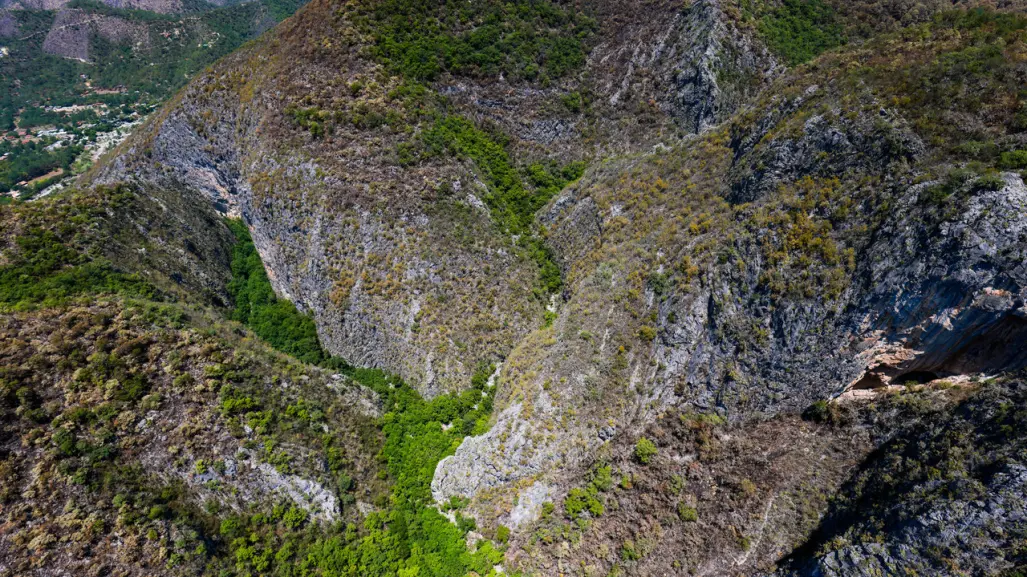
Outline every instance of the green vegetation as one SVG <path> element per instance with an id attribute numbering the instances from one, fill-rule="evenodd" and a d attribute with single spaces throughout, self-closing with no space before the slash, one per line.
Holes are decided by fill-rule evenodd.
<path id="1" fill-rule="evenodd" d="M 814 179 L 807 176 L 790 185 L 779 187 L 777 207 L 758 211 L 745 223 L 755 235 L 769 237 L 761 246 L 767 267 L 760 273 L 759 284 L 777 298 L 814 298 L 819 295 L 831 299 L 836 298 L 847 288 L 851 273 L 855 268 L 855 251 L 836 240 L 834 226 L 850 209 L 851 199 L 841 197 L 843 189 L 838 179 Z M 756 338 L 759 331 L 737 330 L 739 339 L 750 340 Z"/>
<path id="2" fill-rule="evenodd" d="M 458 116 L 447 116 L 439 119 L 421 135 L 422 158 L 449 156 L 470 158 L 484 175 L 490 187 L 489 194 L 484 200 L 488 204 L 494 220 L 510 234 L 522 234 L 530 232 L 535 213 L 570 181 L 580 177 L 585 166 L 579 163 L 551 172 L 538 163 L 527 168 L 527 175 L 536 188 L 534 193 L 525 187 L 519 173 L 512 165 L 503 143 L 497 140 L 497 136 L 481 130 L 468 120 Z"/>
<path id="3" fill-rule="evenodd" d="M 137 275 L 121 272 L 103 258 L 91 258 L 74 245 L 74 241 L 82 228 L 94 222 L 104 209 L 117 210 L 131 196 L 131 192 L 119 188 L 104 197 L 109 204 L 105 207 L 82 205 L 69 201 L 62 218 L 55 219 L 49 228 L 31 224 L 14 239 L 14 249 L 7 254 L 7 263 L 0 267 L 0 305 L 17 309 L 38 306 L 56 306 L 73 297 L 86 294 L 123 294 L 158 299 L 157 289 Z"/>
<path id="4" fill-rule="evenodd" d="M 374 55 L 394 71 L 410 79 L 429 82 L 445 72 L 482 77 L 493 77 L 501 74 L 512 80 L 520 79 L 548 81 L 565 75 L 583 65 L 586 57 L 585 41 L 595 29 L 597 23 L 576 11 L 575 6 L 543 0 L 502 2 L 491 0 L 471 3 L 449 0 L 440 3 L 423 0 L 386 0 L 381 2 L 365 3 L 357 8 L 356 21 L 363 30 L 374 38 Z"/>
<path id="5" fill-rule="evenodd" d="M 696 508 L 688 505 L 686 502 L 682 501 L 677 506 L 677 511 L 679 519 L 684 522 L 694 522 L 698 521 L 698 513 Z"/>
<path id="6" fill-rule="evenodd" d="M 769 2 L 743 1 L 743 6 L 750 15 L 754 14 L 758 19 L 758 29 L 771 49 L 791 65 L 797 65 L 811 60 L 821 53 L 841 45 L 845 43 L 843 28 L 833 9 L 821 0 L 781 0 L 773 6 L 768 6 Z"/>
<path id="7" fill-rule="evenodd" d="M 1016 150 L 1002 153 L 999 162 L 999 166 L 1004 169 L 1017 170 L 1027 170 L 1027 150 Z"/>
<path id="8" fill-rule="evenodd" d="M 510 529 L 503 525 L 499 525 L 496 530 L 495 537 L 496 541 L 501 544 L 505 544 L 509 541 L 510 535 Z"/>
<path id="9" fill-rule="evenodd" d="M 310 364 L 322 364 L 330 358 L 321 347 L 312 318 L 299 312 L 295 305 L 289 301 L 277 298 L 245 224 L 237 220 L 227 220 L 228 225 L 236 236 L 237 244 L 233 247 L 231 265 L 233 278 L 228 287 L 235 306 L 228 317 L 246 324 L 259 336 L 275 348 Z"/>
<path id="10" fill-rule="evenodd" d="M 834 424 L 839 422 L 841 417 L 840 411 L 836 405 L 825 400 L 821 400 L 815 402 L 803 412 L 803 418 L 814 422 L 826 424 Z"/>
<path id="11" fill-rule="evenodd" d="M 232 517 L 221 523 L 221 534 L 228 542 L 236 573 L 254 572 L 271 575 L 337 575 L 354 577 L 408 575 L 442 577 L 467 574 L 494 575 L 493 566 L 501 561 L 502 555 L 493 543 L 486 541 L 470 552 L 465 545 L 465 534 L 474 528 L 473 520 L 456 513 L 457 523 L 452 523 L 431 506 L 430 483 L 439 460 L 453 452 L 466 434 L 484 432 L 492 405 L 493 390 L 485 386 L 486 378 L 475 378 L 475 387 L 460 395 L 446 395 L 427 401 L 398 379 L 379 370 L 344 368 L 350 377 L 380 394 L 387 412 L 379 422 L 385 439 L 379 458 L 385 466 L 392 484 L 390 495 L 379 510 L 367 516 L 362 527 L 351 524 L 326 531 L 297 519 L 291 525 L 284 519 L 285 531 L 276 519 L 260 515 Z M 497 540 L 503 543 L 510 535 L 499 530 Z M 490 374 L 492 367 L 482 366 L 478 374 Z"/>
<path id="12" fill-rule="evenodd" d="M 658 451 L 654 443 L 650 440 L 643 437 L 638 440 L 635 447 L 634 454 L 639 463 L 644 464 L 649 464 L 656 455 Z"/>
<path id="13" fill-rule="evenodd" d="M 12 144 L 8 141 L 0 141 L 0 155 L 9 154 L 8 158 L 0 161 L 0 191 L 13 190 L 20 181 L 28 181 L 45 175 L 56 170 L 70 171 L 73 162 L 84 149 L 79 145 L 63 146 L 51 150 L 50 146 L 54 144 L 53 138 L 46 141 L 36 141 L 23 144 Z"/>
<path id="14" fill-rule="evenodd" d="M 77 112 L 70 113 L 58 112 L 36 107 L 23 110 L 18 118 L 18 126 L 22 128 L 69 123 L 78 124 L 85 122 L 95 122 L 98 118 L 95 110 L 81 110 Z"/>
<path id="15" fill-rule="evenodd" d="M 613 485 L 611 465 L 605 464 L 599 464 L 591 470 L 589 483 L 583 488 L 575 488 L 570 491 L 564 501 L 564 507 L 567 518 L 573 521 L 579 521 L 579 526 L 583 525 L 582 521 L 585 514 L 593 518 L 602 516 L 605 512 L 605 499 L 601 494 L 610 490 Z"/>
<path id="16" fill-rule="evenodd" d="M 474 527 L 474 521 L 457 513 L 455 526 L 432 506 L 430 483 L 439 460 L 453 453 L 466 435 L 486 433 L 495 390 L 486 384 L 495 367 L 484 365 L 477 370 L 470 389 L 460 394 L 442 395 L 428 402 L 399 379 L 377 370 L 354 368 L 339 359 L 329 357 L 320 346 L 312 319 L 298 312 L 293 304 L 276 298 L 245 224 L 238 220 L 227 221 L 238 241 L 233 250 L 231 291 L 235 305 L 230 317 L 248 325 L 263 339 L 276 348 L 307 362 L 333 366 L 381 396 L 386 413 L 379 422 L 385 439 L 379 456 L 392 482 L 391 495 L 384 509 L 368 515 L 361 530 L 351 524 L 343 531 L 324 534 L 314 529 L 279 537 L 263 516 L 235 518 L 231 525 L 230 546 L 238 570 L 287 575 L 308 575 L 331 571 L 332 575 L 361 576 L 413 575 L 445 577 L 473 572 L 488 576 L 502 555 L 487 541 L 472 552 L 466 549 L 465 534 Z M 259 408 L 251 397 L 223 388 L 221 406 L 225 416 L 252 414 Z M 292 558 L 306 560 L 300 573 L 291 573 Z M 297 416 L 310 413 L 304 407 L 290 407 L 287 412 Z M 270 554 L 281 547 L 288 547 L 286 556 Z M 243 537 L 249 532 L 264 536 L 256 541 Z M 297 521 L 286 528 L 295 529 L 303 524 Z"/>
<path id="17" fill-rule="evenodd" d="M 482 130 L 466 119 L 458 116 L 445 116 L 435 121 L 433 125 L 422 133 L 419 143 L 421 159 L 445 156 L 470 158 L 483 174 L 489 186 L 489 193 L 484 200 L 489 207 L 493 220 L 509 234 L 518 236 L 520 245 L 538 265 L 540 270 L 540 290 L 544 295 L 558 292 L 562 284 L 559 267 L 555 263 L 549 250 L 534 231 L 534 215 L 568 183 L 582 176 L 585 165 L 579 162 L 562 167 L 532 164 L 524 172 L 534 191 L 525 186 L 521 175 L 513 166 L 503 144 L 497 137 Z M 405 154 L 413 155 L 408 149 Z"/>
<path id="18" fill-rule="evenodd" d="M 381 456 L 394 482 L 388 510 L 368 518 L 369 535 L 357 542 L 347 544 L 334 540 L 325 541 L 315 555 L 330 568 L 351 561 L 351 574 L 343 571 L 344 575 L 377 575 L 406 574 L 424 576 L 466 575 L 470 570 L 482 575 L 492 574 L 492 567 L 501 560 L 501 554 L 487 541 L 474 552 L 467 551 L 463 538 L 474 522 L 457 516 L 456 526 L 431 507 L 430 483 L 438 461 L 454 452 L 465 435 L 485 433 L 494 390 L 485 386 L 485 379 L 474 379 L 478 385 L 459 395 L 444 395 L 427 402 L 413 390 L 396 379 L 377 371 L 357 369 L 349 372 L 354 378 L 382 395 L 388 412 L 381 420 L 385 441 Z M 377 559 L 376 563 L 364 565 L 361 561 L 372 556 Z M 491 373 L 491 367 L 484 366 L 477 373 L 484 375 Z"/>
<path id="19" fill-rule="evenodd" d="M 964 197 L 965 193 L 984 190 L 998 190 L 1005 184 L 999 173 L 993 169 L 982 169 L 979 173 L 975 168 L 979 167 L 950 170 L 943 180 L 925 189 L 919 200 L 926 204 L 939 207 L 949 206 L 950 210 L 955 210 L 955 206 L 948 202 L 952 199 L 958 199 Z"/>

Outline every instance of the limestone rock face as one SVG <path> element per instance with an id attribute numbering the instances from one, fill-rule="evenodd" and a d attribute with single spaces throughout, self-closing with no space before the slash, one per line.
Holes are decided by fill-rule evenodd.
<path id="1" fill-rule="evenodd" d="M 481 526 L 516 528 L 509 561 L 542 574 L 614 572 L 627 562 L 634 574 L 772 574 L 778 561 L 787 575 L 844 575 L 863 565 L 883 574 L 894 564 L 929 573 L 921 548 L 974 549 L 972 535 L 989 551 L 1010 547 L 1022 518 L 1023 463 L 1011 457 L 974 477 L 986 499 L 948 498 L 919 509 L 917 487 L 902 487 L 880 499 L 912 503 L 879 544 L 866 544 L 871 523 L 826 503 L 891 440 L 917 440 L 920 402 L 890 398 L 926 389 L 924 406 L 948 412 L 996 375 L 1010 375 L 1027 366 L 1027 186 L 999 153 L 1024 147 L 1019 91 L 1026 74 L 1022 44 L 994 42 L 993 69 L 968 90 L 963 59 L 985 53 L 973 42 L 990 42 L 942 19 L 911 32 L 845 47 L 790 70 L 779 63 L 755 26 L 734 2 L 586 2 L 599 25 L 581 72 L 567 79 L 513 82 L 500 76 L 443 74 L 423 87 L 431 102 L 408 99 L 411 87 L 373 58 L 370 43 L 336 2 L 317 0 L 259 44 L 251 45 L 201 76 L 91 176 L 99 184 L 124 181 L 197 193 L 223 214 L 246 221 L 276 292 L 314 316 L 324 347 L 353 363 L 395 371 L 427 396 L 465 389 L 478 368 L 501 363 L 491 427 L 439 462 L 430 488 L 435 501 L 465 498 Z M 434 156 L 411 153 L 440 116 L 469 118 L 483 133 L 504 135 L 502 150 L 519 174 L 581 160 L 588 168 L 533 215 L 542 246 L 563 275 L 559 295 L 539 291 L 540 266 L 494 210 L 494 168 L 458 150 Z M 616 507 L 605 526 L 598 511 L 576 519 L 558 509 L 570 493 L 590 486 Z M 853 539 L 823 556 L 805 550 L 828 513 Z M 641 462 L 632 449 L 642 435 L 660 446 L 653 463 Z M 582 533 L 539 550 L 531 537 L 573 530 Z M 620 478 L 594 487 L 602 465 L 615 466 Z M 975 524 L 968 532 L 942 530 L 963 515 Z M 882 403 L 871 409 L 845 409 L 852 398 Z M 674 559 L 671 551 L 702 551 L 703 558 Z M 994 389 L 1018 399 L 1006 376 Z M 981 562 L 982 573 L 1009 567 Z M 998 95 L 984 102 L 979 85 Z"/>
<path id="2" fill-rule="evenodd" d="M 276 291 L 315 317 L 323 346 L 353 363 L 395 371 L 428 395 L 466 387 L 479 364 L 499 360 L 519 337 L 541 322 L 542 301 L 532 293 L 537 269 L 469 198 L 485 186 L 460 162 L 404 170 L 394 162 L 395 146 L 406 137 L 388 130 L 370 132 L 351 125 L 319 140 L 297 131 L 290 114 L 297 101 L 312 90 L 332 94 L 334 85 L 376 77 L 378 68 L 345 52 L 331 55 L 352 63 L 325 75 L 325 61 L 301 63 L 279 60 L 276 50 L 266 46 L 235 54 L 224 66 L 187 89 L 178 104 L 161 115 L 96 177 L 104 183 L 127 179 L 184 187 L 203 194 L 224 214 L 245 219 Z M 376 85 L 363 95 L 343 97 L 347 107 L 387 107 L 385 95 L 396 86 Z M 300 17 L 291 26 L 330 27 L 330 21 L 309 22 Z M 303 44 L 306 36 L 280 31 L 281 36 Z"/>
<path id="3" fill-rule="evenodd" d="M 812 80 L 796 88 L 791 77 L 790 98 L 778 97 L 757 117 L 729 123 L 730 141 L 714 135 L 699 137 L 671 152 L 605 163 L 559 195 L 539 217 L 567 272 L 569 297 L 553 327 L 523 340 L 504 367 L 505 403 L 492 430 L 440 464 L 436 474 L 436 497 L 511 494 L 535 482 L 552 483 L 588 461 L 611 438 L 632 438 L 662 412 L 676 405 L 738 419 L 801 410 L 815 401 L 855 390 L 883 390 L 887 385 L 995 374 L 1027 366 L 1024 349 L 1027 285 L 1024 183 L 1019 173 L 1003 172 L 987 190 L 968 182 L 953 194 L 958 206 L 941 219 L 925 198 L 940 185 L 939 181 L 919 182 L 906 166 L 925 154 L 925 147 L 903 119 L 868 113 L 828 118 L 811 116 L 808 110 L 833 105 L 838 94 Z M 848 215 L 816 216 L 831 204 L 804 208 L 822 232 L 838 258 L 802 257 L 802 269 L 783 270 L 771 260 L 786 257 L 772 249 L 798 225 L 790 216 L 785 229 L 775 232 L 776 210 L 796 214 L 793 194 L 808 195 L 816 187 L 826 198 L 847 197 L 853 210 Z M 663 191 L 719 189 L 734 203 L 682 198 Z M 819 180 L 813 174 L 881 174 L 883 181 L 876 190 L 844 177 Z M 487 501 L 489 512 L 509 511 L 509 501 Z M 703 162 L 703 175 L 681 157 Z M 769 299 L 767 289 L 793 295 Z M 878 212 L 885 198 L 891 209 Z"/>
<path id="4" fill-rule="evenodd" d="M 338 85 L 382 76 L 378 66 L 342 47 L 305 61 L 281 61 L 268 46 L 243 51 L 200 80 L 100 172 L 99 183 L 130 179 L 202 191 L 221 212 L 246 219 L 276 291 L 316 317 L 321 338 L 329 350 L 355 363 L 394 370 L 429 395 L 465 387 L 477 364 L 503 359 L 541 320 L 545 300 L 532 293 L 537 269 L 495 224 L 481 202 L 467 201 L 487 195 L 482 176 L 465 163 L 435 163 L 409 168 L 395 165 L 395 147 L 405 140 L 402 134 L 349 127 L 320 139 L 297 133 L 291 116 L 307 94 L 318 93 L 347 108 L 395 108 L 387 97 L 395 78 L 355 95 L 339 94 Z M 728 25 L 718 3 L 703 1 L 684 8 L 675 3 L 658 7 L 674 25 L 659 37 L 627 36 L 610 22 L 590 64 L 601 77 L 615 70 L 624 77 L 620 85 L 598 81 L 597 90 L 609 92 L 598 106 L 612 116 L 629 114 L 642 94 L 664 94 L 672 83 L 681 94 L 663 102 L 668 129 L 681 134 L 701 130 L 730 113 L 743 97 L 718 86 L 712 69 L 739 66 L 758 76 L 775 71 L 770 55 Z M 486 114 L 517 137 L 510 146 L 531 156 L 530 148 L 545 145 L 567 160 L 582 157 L 581 122 L 538 111 L 547 91 L 524 89 L 501 90 L 480 80 L 450 84 L 443 78 L 439 90 L 469 114 Z M 320 30 L 345 38 L 357 34 L 348 23 L 312 22 L 314 10 L 278 32 L 279 42 L 297 46 Z M 701 72 L 674 80 L 679 64 L 691 62 L 699 53 Z M 601 118 L 598 130 L 614 139 L 622 138 L 618 126 Z M 638 77 L 638 67 L 657 67 L 656 84 Z M 728 51 L 728 41 L 750 48 Z M 648 130 L 636 148 L 654 137 Z M 597 8 L 622 12 L 624 5 Z M 647 44 L 630 48 L 638 37 Z M 729 52 L 738 58 L 721 62 Z"/>
<path id="5" fill-rule="evenodd" d="M 862 319 L 860 337 L 865 339 L 860 357 L 870 360 L 866 377 L 852 386 L 870 388 L 891 382 L 901 383 L 903 373 L 937 377 L 978 373 L 989 374 L 1027 364 L 1027 354 L 1020 345 L 1027 334 L 1027 310 L 1024 305 L 1027 270 L 1024 265 L 1025 248 L 1021 239 L 1027 238 L 1027 226 L 1019 215 L 1027 214 L 1027 197 L 1021 175 L 1006 172 L 997 190 L 979 192 L 969 201 L 959 216 L 925 235 L 900 220 L 885 230 L 871 250 L 876 257 L 869 266 L 867 316 Z M 927 193 L 929 185 L 914 187 L 908 203 Z M 912 205 L 899 206 L 899 213 L 912 209 Z M 898 259 L 904 259 L 904 267 L 896 266 Z"/>

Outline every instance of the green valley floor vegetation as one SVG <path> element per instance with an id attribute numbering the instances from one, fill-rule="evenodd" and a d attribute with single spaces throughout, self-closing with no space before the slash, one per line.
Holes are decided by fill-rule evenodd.
<path id="1" fill-rule="evenodd" d="M 459 394 L 443 395 L 428 401 L 396 377 L 379 370 L 354 368 L 340 359 L 331 357 L 320 347 L 312 318 L 299 312 L 291 302 L 276 297 L 245 225 L 236 219 L 226 221 L 238 239 L 232 257 L 233 278 L 229 286 L 236 305 L 229 317 L 245 324 L 275 348 L 304 361 L 334 368 L 380 395 L 385 413 L 379 422 L 385 439 L 379 456 L 391 484 L 390 496 L 365 518 L 362 528 L 352 524 L 325 532 L 322 528 L 271 518 L 262 515 L 234 517 L 222 523 L 222 533 L 229 543 L 237 568 L 242 574 L 311 575 L 444 577 L 474 573 L 488 576 L 502 559 L 502 552 L 491 541 L 482 541 L 473 552 L 465 544 L 467 532 L 475 528 L 474 521 L 453 510 L 453 523 L 434 507 L 429 488 L 437 463 L 454 452 L 465 436 L 487 432 L 495 388 L 486 384 L 494 368 L 483 364 L 474 375 L 471 388 Z M 249 406 L 248 400 L 232 397 L 222 401 L 229 412 L 245 412 Z"/>
<path id="2" fill-rule="evenodd" d="M 266 516 L 235 516 L 221 523 L 221 533 L 228 539 L 237 575 L 257 574 L 289 576 L 333 575 L 351 577 L 448 577 L 475 574 L 483 576 L 497 574 L 493 566 L 501 563 L 503 546 L 486 539 L 469 549 L 466 542 L 468 532 L 475 529 L 474 519 L 460 515 L 460 503 L 446 504 L 454 520 L 447 519 L 433 504 L 429 487 L 437 463 L 454 452 L 466 434 L 485 432 L 491 410 L 493 390 L 486 386 L 488 366 L 476 375 L 474 387 L 460 395 L 445 395 L 426 402 L 413 388 L 379 370 L 347 368 L 343 373 L 380 394 L 386 412 L 379 422 L 386 439 L 378 458 L 385 466 L 391 486 L 389 497 L 376 505 L 376 510 L 365 517 L 361 526 L 351 523 L 326 530 L 312 525 L 295 531 Z"/>
<path id="3" fill-rule="evenodd" d="M 259 336 L 275 348 L 307 363 L 316 364 L 324 363 L 329 357 L 320 345 L 313 319 L 301 313 L 293 303 L 276 297 L 246 225 L 240 221 L 228 219 L 227 223 L 236 237 L 237 243 L 233 248 L 231 265 L 233 278 L 228 287 L 235 306 L 228 316 L 233 320 L 246 324 Z"/>
<path id="4" fill-rule="evenodd" d="M 233 308 L 197 307 L 161 294 L 142 280 L 88 256 L 89 236 L 96 233 L 87 193 L 15 207 L 0 215 L 18 224 L 0 239 L 4 264 L 0 269 L 0 308 L 20 308 L 0 317 L 0 408 L 5 427 L 36 440 L 46 466 L 41 478 L 74 488 L 77 505 L 92 515 L 86 531 L 74 538 L 84 542 L 115 525 L 142 544 L 140 552 L 172 573 L 219 576 L 429 576 L 495 575 L 508 537 L 497 535 L 468 547 L 468 533 L 476 529 L 474 520 L 461 514 L 462 501 L 436 507 L 429 488 L 438 461 L 454 452 L 465 436 L 488 431 L 495 389 L 487 383 L 495 366 L 480 365 L 467 391 L 426 400 L 399 379 L 379 370 L 356 368 L 327 354 L 318 342 L 313 322 L 292 304 L 276 297 L 244 224 L 227 221 L 236 238 L 231 260 Z M 334 520 L 319 519 L 315 512 L 274 492 L 258 498 L 237 491 L 240 458 L 286 479 L 293 475 L 315 480 L 335 497 L 340 508 Z M 8 459 L 6 450 L 0 455 L 0 504 L 16 507 L 26 498 L 5 489 L 20 485 L 29 471 Z M 381 417 L 362 415 L 339 390 L 362 390 L 366 398 L 376 395 Z M 152 441 L 148 422 L 167 412 L 182 411 L 163 441 Z M 140 446 L 155 459 L 169 459 L 167 479 L 155 477 L 141 460 Z M 93 199 L 115 207 L 131 200 L 133 192 L 105 190 Z M 228 316 L 249 326 L 259 339 L 226 321 Z M 34 330 L 43 337 L 25 339 Z"/>

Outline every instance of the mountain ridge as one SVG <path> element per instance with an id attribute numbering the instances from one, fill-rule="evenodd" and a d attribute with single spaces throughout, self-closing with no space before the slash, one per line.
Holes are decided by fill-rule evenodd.
<path id="1" fill-rule="evenodd" d="M 1025 60 L 1027 21 L 1012 3 L 1002 11 L 941 2 L 903 13 L 901 3 L 719 2 L 486 3 L 474 10 L 451 2 L 433 12 L 423 2 L 349 3 L 315 0 L 259 42 L 247 45 L 200 75 L 87 176 L 86 186 L 125 186 L 136 203 L 198 208 L 159 212 L 170 227 L 145 261 L 113 260 L 216 307 L 229 302 L 228 228 L 216 215 L 242 219 L 275 294 L 312 318 L 326 355 L 394 374 L 425 397 L 416 401 L 394 376 L 365 382 L 384 402 L 381 422 L 392 501 L 348 513 L 366 519 L 334 544 L 301 547 L 311 574 L 483 574 L 503 568 L 536 575 L 860 575 L 870 571 L 1014 576 L 1023 566 L 1021 397 L 1027 284 Z M 404 439 L 414 430 L 436 449 L 423 459 Z M 246 544 L 230 542 L 239 572 L 253 569 Z M 380 562 L 353 561 L 376 538 L 384 541 Z M 327 369 L 368 377 L 337 359 Z M 423 541 L 430 527 L 455 541 Z M 289 575 L 289 559 L 265 566 Z M 545 25 L 544 38 L 524 30 Z"/>

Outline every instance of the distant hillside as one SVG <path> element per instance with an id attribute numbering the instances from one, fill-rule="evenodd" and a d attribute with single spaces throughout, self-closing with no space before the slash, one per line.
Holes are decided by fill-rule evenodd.
<path id="1" fill-rule="evenodd" d="M 87 167 L 93 159 L 122 136 L 102 137 L 145 115 L 186 83 L 192 75 L 288 16 L 303 3 L 299 0 L 263 0 L 220 7 L 202 1 L 115 2 L 101 3 L 94 0 L 74 0 L 56 3 L 8 3 L 13 7 L 33 8 L 0 10 L 0 133 L 8 133 L 0 145 L 0 199 L 8 192 L 24 196 L 39 192 Z M 80 146 L 79 154 L 73 155 L 51 149 L 57 147 Z M 54 175 L 41 181 L 33 180 L 46 175 Z"/>
<path id="2" fill-rule="evenodd" d="M 164 14 L 169 14 L 205 10 L 220 6 L 242 3 L 237 1 L 216 0 L 212 1 L 200 0 L 101 0 L 103 4 L 112 8 L 121 9 L 141 10 Z M 31 10 L 41 10 L 46 11 L 63 9 L 76 0 L 0 0 L 0 9 Z"/>

